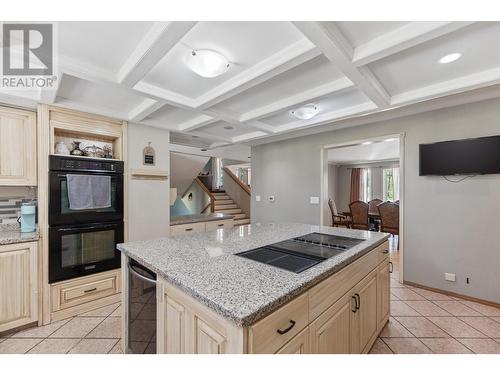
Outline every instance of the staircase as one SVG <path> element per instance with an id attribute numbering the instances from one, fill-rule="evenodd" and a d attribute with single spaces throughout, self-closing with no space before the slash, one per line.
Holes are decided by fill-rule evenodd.
<path id="1" fill-rule="evenodd" d="M 212 190 L 211 193 L 215 200 L 214 212 L 226 213 L 234 216 L 234 225 L 237 226 L 241 225 L 250 224 L 250 219 L 238 206 L 225 191 L 221 190 Z"/>

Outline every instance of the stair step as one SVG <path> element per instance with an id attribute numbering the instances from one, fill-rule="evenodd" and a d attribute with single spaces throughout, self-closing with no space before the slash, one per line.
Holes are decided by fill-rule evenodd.
<path id="1" fill-rule="evenodd" d="M 225 213 L 230 214 L 237 214 L 242 213 L 242 210 L 238 208 L 234 209 L 216 209 L 215 212 Z"/>
<path id="2" fill-rule="evenodd" d="M 234 209 L 239 207 L 235 204 L 225 204 L 221 205 L 217 204 L 216 203 L 215 208 L 216 211 L 221 210 Z"/>
<path id="3" fill-rule="evenodd" d="M 214 195 L 215 200 L 224 200 L 231 199 L 228 195 Z"/>
<path id="4" fill-rule="evenodd" d="M 234 220 L 247 218 L 246 214 L 244 213 L 240 213 L 242 214 L 236 214 L 232 216 L 234 216 Z"/>
<path id="5" fill-rule="evenodd" d="M 217 207 L 219 205 L 229 205 L 234 204 L 234 201 L 231 199 L 216 199 L 216 203 Z"/>
<path id="6" fill-rule="evenodd" d="M 236 226 L 250 224 L 250 219 L 248 218 L 244 218 L 246 219 L 242 219 L 234 220 L 234 226 Z"/>
<path id="7" fill-rule="evenodd" d="M 226 192 L 212 192 L 212 195 L 217 196 L 227 196 Z"/>

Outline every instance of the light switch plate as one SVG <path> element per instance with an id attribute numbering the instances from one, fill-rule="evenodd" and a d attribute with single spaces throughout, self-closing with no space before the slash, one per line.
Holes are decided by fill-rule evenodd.
<path id="1" fill-rule="evenodd" d="M 310 204 L 319 204 L 319 197 L 315 197 L 314 196 L 310 197 Z"/>
<path id="2" fill-rule="evenodd" d="M 256 195 L 255 200 L 257 201 L 255 202 L 260 202 L 261 200 L 261 196 L 260 195 Z"/>
<path id="3" fill-rule="evenodd" d="M 452 273 L 445 273 L 445 280 L 453 282 L 457 281 L 456 280 L 456 275 Z"/>

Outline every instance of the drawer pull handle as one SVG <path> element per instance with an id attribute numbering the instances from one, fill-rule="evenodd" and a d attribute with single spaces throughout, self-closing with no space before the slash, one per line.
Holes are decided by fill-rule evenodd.
<path id="1" fill-rule="evenodd" d="M 296 321 L 292 320 L 290 320 L 290 326 L 289 326 L 285 329 L 284 330 L 278 329 L 277 332 L 281 335 L 283 335 L 290 331 L 295 325 L 296 323 Z"/>
<path id="2" fill-rule="evenodd" d="M 191 231 L 194 229 L 192 228 L 186 228 L 185 231 Z"/>
<path id="3" fill-rule="evenodd" d="M 393 263 L 391 262 L 389 262 L 389 273 L 393 273 L 394 269 Z"/>
<path id="4" fill-rule="evenodd" d="M 356 310 L 359 310 L 360 308 L 360 295 L 357 293 L 355 293 L 356 305 Z"/>
<path id="5" fill-rule="evenodd" d="M 92 288 L 87 290 L 84 290 L 84 293 L 87 293 L 92 292 L 97 290 L 97 287 Z"/>
<path id="6" fill-rule="evenodd" d="M 350 310 L 354 313 L 356 313 L 357 309 L 357 299 L 354 295 L 351 297 L 354 301 L 354 307 Z"/>
<path id="7" fill-rule="evenodd" d="M 381 252 L 384 254 L 388 254 L 389 252 L 389 250 L 385 250 Z"/>
<path id="8" fill-rule="evenodd" d="M 223 227 L 225 225 L 223 224 L 218 224 L 219 227 Z"/>

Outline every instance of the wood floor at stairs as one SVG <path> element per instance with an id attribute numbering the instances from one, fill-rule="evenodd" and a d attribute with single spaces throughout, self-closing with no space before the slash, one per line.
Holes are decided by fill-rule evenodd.
<path id="1" fill-rule="evenodd" d="M 212 191 L 212 193 L 215 198 L 215 207 L 214 212 L 218 212 L 230 214 L 234 216 L 234 225 L 236 226 L 250 224 L 250 219 L 238 206 L 225 191 L 217 190 L 219 191 Z"/>

